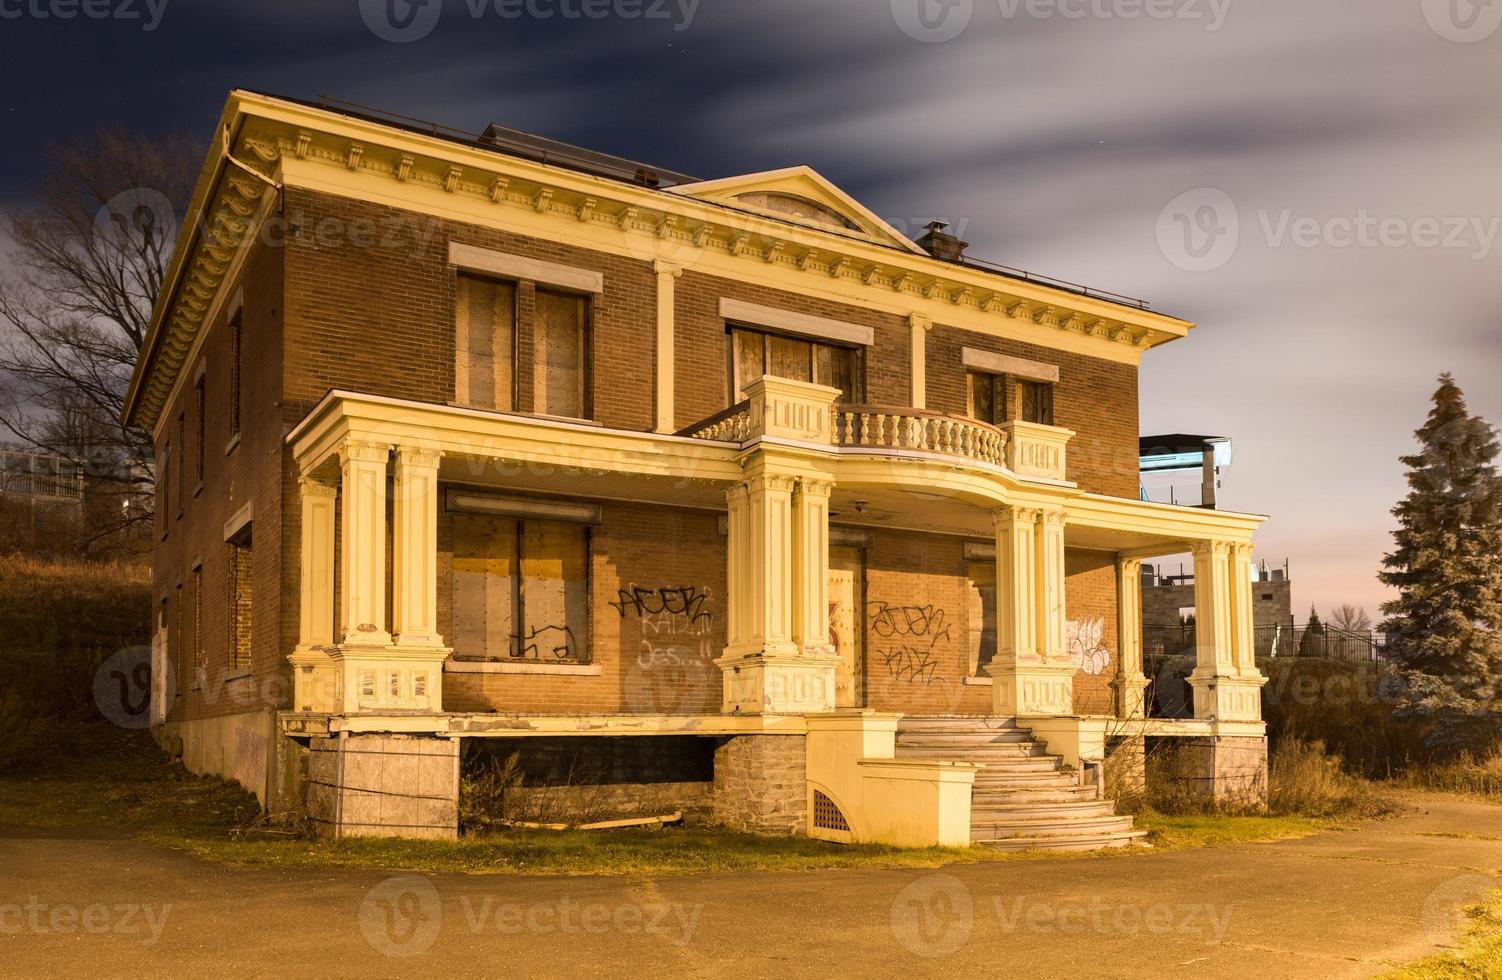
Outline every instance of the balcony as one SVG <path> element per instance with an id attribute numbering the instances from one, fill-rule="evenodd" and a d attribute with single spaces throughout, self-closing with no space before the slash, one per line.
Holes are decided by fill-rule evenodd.
<path id="1" fill-rule="evenodd" d="M 1065 481 L 1066 445 L 1074 433 L 1067 429 L 1012 420 L 999 427 L 970 418 L 911 408 L 832 403 L 836 390 L 774 377 L 766 377 L 751 384 L 749 398 L 681 431 L 677 435 L 713 441 L 740 443 L 766 436 L 852 449 L 950 456 L 1006 468 L 1023 478 Z"/>

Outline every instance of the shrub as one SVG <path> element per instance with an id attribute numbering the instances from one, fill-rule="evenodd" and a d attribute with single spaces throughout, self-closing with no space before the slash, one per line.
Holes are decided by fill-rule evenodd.
<path id="1" fill-rule="evenodd" d="M 1378 816 L 1391 811 L 1392 806 L 1380 796 L 1369 781 L 1345 773 L 1339 756 L 1328 754 L 1322 742 L 1285 738 L 1280 740 L 1269 759 L 1268 812 L 1274 815 L 1295 815 L 1318 817 Z"/>

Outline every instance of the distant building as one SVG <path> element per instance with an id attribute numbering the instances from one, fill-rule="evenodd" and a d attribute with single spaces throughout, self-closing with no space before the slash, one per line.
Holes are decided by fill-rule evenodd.
<path id="1" fill-rule="evenodd" d="M 85 521 L 84 469 L 76 462 L 60 456 L 16 450 L 0 450 L 0 551 L 54 552 L 76 548 L 83 540 Z"/>
<path id="2" fill-rule="evenodd" d="M 1142 568 L 1142 598 L 1143 622 L 1146 627 L 1178 627 L 1186 615 L 1192 615 L 1195 604 L 1194 574 L 1180 565 L 1176 573 L 1165 562 L 1157 565 L 1144 564 Z M 1253 625 L 1255 629 L 1282 626 L 1290 631 L 1294 625 L 1289 567 L 1286 559 L 1281 567 L 1270 567 L 1265 560 L 1251 564 Z"/>

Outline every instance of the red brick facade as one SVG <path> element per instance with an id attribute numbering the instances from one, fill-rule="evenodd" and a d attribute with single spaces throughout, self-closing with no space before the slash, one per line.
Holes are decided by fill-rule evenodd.
<path id="1" fill-rule="evenodd" d="M 202 634 L 210 684 L 185 681 L 171 721 L 288 705 L 286 656 L 297 642 L 300 515 L 295 470 L 283 437 L 333 387 L 443 405 L 455 397 L 455 269 L 448 264 L 448 245 L 457 242 L 599 272 L 605 287 L 591 302 L 591 391 L 594 420 L 606 427 L 643 431 L 654 427 L 656 275 L 648 262 L 288 187 L 283 202 L 286 236 L 254 247 L 230 293 L 243 289 L 243 408 L 240 439 L 229 451 L 229 340 L 223 312 L 187 371 L 206 364 L 205 477 L 202 492 L 187 493 L 180 518 L 173 502 L 158 515 L 154 595 L 186 607 L 166 617 L 179 670 L 192 662 L 191 637 Z M 696 713 L 719 710 L 720 676 L 712 661 L 724 647 L 725 542 L 718 513 L 606 502 L 590 543 L 591 648 L 598 673 L 581 675 L 447 674 L 444 708 L 459 711 Z M 982 712 L 990 710 L 990 688 L 966 682 L 968 611 L 963 539 L 877 529 L 867 556 L 866 704 L 883 710 Z M 966 411 L 962 346 L 1013 355 L 1058 366 L 1054 421 L 1077 432 L 1069 448 L 1069 477 L 1089 491 L 1136 498 L 1137 378 L 1134 366 L 1007 340 L 938 324 L 927 335 L 927 408 L 959 415 Z M 870 404 L 911 405 L 911 328 L 903 317 L 687 270 L 675 286 L 675 425 L 687 426 L 728 406 L 728 341 L 718 301 L 730 298 L 870 327 L 876 340 L 864 358 L 864 391 Z M 1100 676 L 1081 676 L 1075 692 L 1079 710 L 1105 711 L 1117 643 L 1113 555 L 1069 552 L 1068 616 L 1099 619 L 1113 665 Z M 243 680 L 215 683 L 231 663 L 226 521 L 253 505 L 253 590 L 251 675 Z M 451 524 L 440 514 L 440 633 L 451 633 Z M 196 411 L 191 376 L 162 415 L 161 441 L 178 442 L 177 415 Z M 883 636 L 893 609 L 928 607 L 922 637 Z M 518 300 L 518 373 L 530 365 L 531 286 L 522 283 Z M 689 590 L 699 601 L 693 618 L 656 608 L 664 590 Z M 175 465 L 191 475 L 194 447 L 174 447 Z M 204 598 L 195 607 L 191 568 L 202 560 Z M 201 606 L 204 621 L 195 633 L 191 611 Z M 191 440 L 198 427 L 190 416 L 184 429 Z"/>

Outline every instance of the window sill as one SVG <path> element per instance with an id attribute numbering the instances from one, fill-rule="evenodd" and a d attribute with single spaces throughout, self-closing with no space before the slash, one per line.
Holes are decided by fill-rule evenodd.
<path id="1" fill-rule="evenodd" d="M 204 483 L 200 481 L 193 491 L 192 496 L 195 499 L 201 495 L 205 487 Z"/>
<path id="2" fill-rule="evenodd" d="M 253 676 L 253 672 L 248 668 L 235 671 L 227 672 L 224 677 L 224 683 L 230 683 L 249 679 Z"/>
<path id="3" fill-rule="evenodd" d="M 962 681 L 963 686 L 992 686 L 994 683 L 994 679 L 990 677 L 972 676 L 965 676 Z"/>
<path id="4" fill-rule="evenodd" d="M 601 676 L 602 666 L 592 663 L 531 663 L 500 661 L 471 661 L 449 659 L 444 666 L 445 671 L 450 673 L 562 675 L 571 676 Z"/>
<path id="5" fill-rule="evenodd" d="M 240 444 L 242 438 L 241 433 L 235 433 L 228 442 L 224 450 L 224 455 L 230 456 Z"/>

